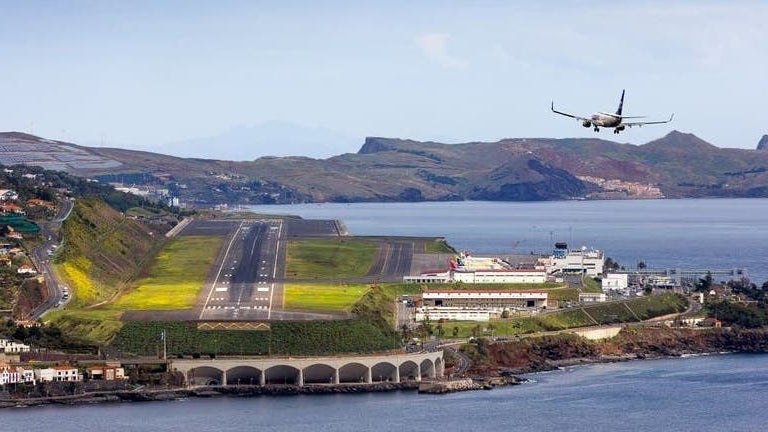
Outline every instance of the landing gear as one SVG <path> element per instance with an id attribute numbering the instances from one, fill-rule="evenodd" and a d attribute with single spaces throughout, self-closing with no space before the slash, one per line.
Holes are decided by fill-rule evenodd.
<path id="1" fill-rule="evenodd" d="M 618 129 L 614 129 L 613 133 L 615 134 L 619 134 L 620 132 L 620 130 Z"/>
<path id="2" fill-rule="evenodd" d="M 599 129 L 596 125 L 594 128 L 594 132 L 599 132 Z"/>

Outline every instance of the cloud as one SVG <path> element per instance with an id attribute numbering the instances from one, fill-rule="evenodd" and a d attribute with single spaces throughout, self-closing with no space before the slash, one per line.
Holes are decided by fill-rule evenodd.
<path id="1" fill-rule="evenodd" d="M 463 60 L 455 56 L 451 55 L 448 51 L 448 47 L 449 35 L 441 33 L 429 33 L 417 37 L 416 40 L 417 45 L 428 60 L 446 69 L 463 69 L 467 67 L 467 63 Z"/>

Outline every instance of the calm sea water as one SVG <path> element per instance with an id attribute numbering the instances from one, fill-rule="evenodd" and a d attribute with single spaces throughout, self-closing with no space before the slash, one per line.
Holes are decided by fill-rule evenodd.
<path id="1" fill-rule="evenodd" d="M 672 269 L 679 268 L 746 269 L 751 279 L 758 284 L 768 280 L 768 223 L 764 217 L 768 212 L 768 199 L 687 199 L 681 200 L 610 201 L 504 202 L 376 203 L 346 204 L 313 204 L 278 206 L 253 206 L 248 208 L 261 213 L 298 215 L 308 219 L 341 219 L 353 235 L 388 235 L 443 236 L 455 248 L 476 253 L 504 254 L 550 252 L 557 241 L 566 241 L 573 248 L 584 246 L 601 250 L 627 268 L 633 268 L 642 260 L 649 268 Z"/>
<path id="2" fill-rule="evenodd" d="M 765 431 L 768 402 L 768 355 L 722 355 L 677 359 L 637 361 L 627 363 L 584 366 L 529 376 L 534 382 L 515 387 L 435 396 L 404 392 L 378 394 L 199 399 L 165 402 L 109 404 L 94 406 L 17 408 L 0 411 L 0 431 L 50 431 L 65 432 L 105 430 L 110 431 L 197 431 L 201 430 L 230 431 L 421 431 L 434 429 L 456 431 L 585 431 L 593 432 L 646 431 Z"/>

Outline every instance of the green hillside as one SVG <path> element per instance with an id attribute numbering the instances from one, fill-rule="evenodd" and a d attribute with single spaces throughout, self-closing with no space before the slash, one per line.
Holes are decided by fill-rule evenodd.
<path id="1" fill-rule="evenodd" d="M 88 306 L 107 300 L 116 294 L 129 281 L 137 277 L 148 259 L 152 258 L 163 243 L 163 235 L 171 226 L 164 224 L 149 225 L 130 218 L 99 200 L 94 198 L 78 199 L 72 213 L 62 226 L 64 242 L 56 258 L 58 274 L 70 283 L 73 293 L 72 306 Z"/>

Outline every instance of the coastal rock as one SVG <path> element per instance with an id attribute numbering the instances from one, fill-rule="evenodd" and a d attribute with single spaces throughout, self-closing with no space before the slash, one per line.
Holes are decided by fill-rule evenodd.
<path id="1" fill-rule="evenodd" d="M 420 384 L 418 389 L 419 393 L 434 394 L 441 394 L 461 391 L 476 390 L 486 388 L 483 384 L 477 384 L 472 379 L 466 378 L 468 379 L 462 379 L 446 381 L 425 381 Z"/>

